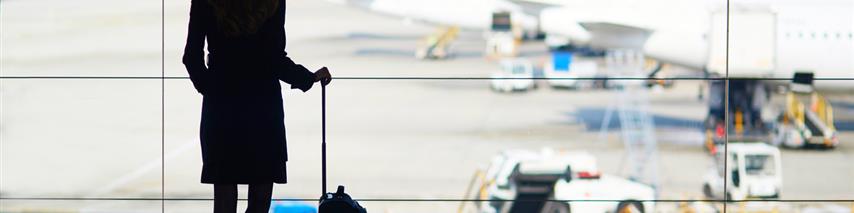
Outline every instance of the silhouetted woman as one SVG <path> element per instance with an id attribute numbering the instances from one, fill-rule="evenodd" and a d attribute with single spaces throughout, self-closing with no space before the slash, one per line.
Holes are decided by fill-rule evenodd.
<path id="1" fill-rule="evenodd" d="M 273 183 L 287 183 L 285 166 L 287 156 L 282 95 L 279 79 L 303 91 L 308 91 L 317 80 L 326 85 L 332 80 L 327 68 L 323 68 L 313 73 L 289 59 L 285 50 L 285 0 L 192 0 L 188 34 L 183 60 L 195 89 L 203 95 L 203 101 L 200 133 L 203 164 L 201 178 L 201 183 L 214 184 L 214 212 L 236 213 L 237 184 L 249 184 L 249 203 L 246 213 L 267 213 L 270 206 Z M 207 39 L 208 62 L 206 67 L 203 48 Z"/>

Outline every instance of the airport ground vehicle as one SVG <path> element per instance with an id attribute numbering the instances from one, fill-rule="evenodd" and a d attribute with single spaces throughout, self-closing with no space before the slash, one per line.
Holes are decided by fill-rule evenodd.
<path id="1" fill-rule="evenodd" d="M 485 33 L 487 45 L 485 52 L 487 58 L 499 59 L 506 57 L 514 57 L 518 55 L 518 47 L 521 42 L 519 30 L 513 23 L 511 18 L 512 14 L 509 12 L 504 11 L 500 12 L 494 12 L 492 15 L 492 23 L 489 31 Z"/>
<path id="2" fill-rule="evenodd" d="M 485 176 L 486 180 L 481 188 L 480 198 L 492 201 L 479 203 L 478 212 L 489 213 L 508 212 L 513 213 L 532 212 L 652 212 L 655 203 L 641 201 L 651 200 L 655 198 L 655 192 L 650 186 L 615 176 L 601 174 L 598 169 L 595 158 L 588 153 L 579 151 L 558 151 L 550 149 L 544 149 L 541 153 L 522 150 L 508 150 L 493 159 L 492 163 Z M 595 201 L 591 202 L 555 202 L 546 200 L 621 200 L 617 202 Z M 527 202 L 504 202 L 496 200 L 524 200 Z"/>
<path id="3" fill-rule="evenodd" d="M 552 53 L 551 60 L 544 65 L 544 77 L 548 79 L 547 81 L 550 86 L 554 88 L 571 88 L 576 89 L 585 86 L 585 83 L 592 85 L 596 82 L 590 79 L 598 76 L 598 67 L 595 61 L 575 60 L 572 52 L 564 51 L 556 51 Z"/>
<path id="4" fill-rule="evenodd" d="M 780 197 L 782 182 L 782 176 L 780 152 L 778 148 L 761 142 L 755 142 L 753 143 L 739 143 L 729 144 L 726 149 L 726 153 L 720 152 L 716 155 L 716 164 L 704 177 L 703 193 L 710 198 L 733 200 L 743 200 L 751 198 L 770 199 L 776 199 Z"/>
<path id="5" fill-rule="evenodd" d="M 645 83 L 645 86 L 649 87 L 653 87 L 658 86 L 665 88 L 672 88 L 675 82 L 674 80 L 662 72 L 664 69 L 664 64 L 660 62 L 656 62 L 654 66 L 650 72 L 647 76 L 648 78 Z"/>
<path id="6" fill-rule="evenodd" d="M 533 79 L 534 75 L 533 70 L 533 66 L 530 61 L 523 59 L 501 60 L 499 71 L 492 74 L 491 87 L 494 91 L 502 92 L 525 91 L 535 88 L 535 83 Z"/>
<path id="7" fill-rule="evenodd" d="M 812 85 L 812 74 L 796 74 L 790 89 L 786 95 L 786 99 L 783 110 L 777 118 L 772 133 L 772 144 L 798 148 L 807 147 L 834 148 L 839 142 L 836 130 L 834 124 L 833 109 L 829 101 L 817 92 Z"/>
<path id="8" fill-rule="evenodd" d="M 789 87 L 781 113 L 772 121 L 770 128 L 762 117 L 762 108 L 769 99 L 769 89 L 765 84 L 754 82 L 758 80 L 729 80 L 728 110 L 725 109 L 724 95 L 725 91 L 725 82 L 716 80 L 710 81 L 709 112 L 705 123 L 706 129 L 706 144 L 705 148 L 713 154 L 724 144 L 726 138 L 731 142 L 760 141 L 772 144 L 795 148 L 813 147 L 824 148 L 834 148 L 839 144 L 838 133 L 834 125 L 833 109 L 829 101 L 816 91 L 812 85 L 812 73 L 796 73 L 792 83 Z M 725 113 L 730 113 L 727 121 Z"/>
<path id="9" fill-rule="evenodd" d="M 425 39 L 416 52 L 415 56 L 419 59 L 443 59 L 447 58 L 451 56 L 450 51 L 452 42 L 456 39 L 459 32 L 459 28 L 455 27 L 449 27 L 443 29 L 439 31 L 434 35 L 429 36 Z"/>

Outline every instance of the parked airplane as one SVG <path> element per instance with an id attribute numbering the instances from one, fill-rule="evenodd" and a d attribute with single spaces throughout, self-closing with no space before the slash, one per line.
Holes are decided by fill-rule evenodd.
<path id="1" fill-rule="evenodd" d="M 728 138 L 737 140 L 758 130 L 758 135 L 768 135 L 760 115 L 772 89 L 787 87 L 796 73 L 811 73 L 815 77 L 814 88 L 820 92 L 854 92 L 854 84 L 844 80 L 854 78 L 854 15 L 854 1 L 846 0 L 746 0 L 734 2 L 718 0 L 608 0 L 596 1 L 574 0 L 454 0 L 428 1 L 400 0 L 338 0 L 372 11 L 425 21 L 442 25 L 452 25 L 476 29 L 490 29 L 490 14 L 501 11 L 511 11 L 513 22 L 522 24 L 524 29 L 537 31 L 546 35 L 546 43 L 552 46 L 582 47 L 604 50 L 634 50 L 660 62 L 680 65 L 702 71 L 710 76 L 730 77 L 728 91 L 720 80 L 709 83 L 709 110 L 707 118 L 707 133 L 714 132 L 739 133 Z M 730 123 L 724 124 L 725 112 L 730 112 Z M 756 80 L 771 78 L 782 80 Z M 731 131 L 719 131 L 721 127 Z M 729 97 L 728 101 L 723 101 L 723 97 Z"/>
<path id="2" fill-rule="evenodd" d="M 619 48 L 636 48 L 648 56 L 663 61 L 709 71 L 723 75 L 724 65 L 728 64 L 728 77 L 755 78 L 759 77 L 792 78 L 795 72 L 813 72 L 817 79 L 854 77 L 854 16 L 854 2 L 843 0 L 806 1 L 786 0 L 782 1 L 750 0 L 734 2 L 730 7 L 728 32 L 725 1 L 695 1 L 661 0 L 642 1 L 626 0 L 596 1 L 560 0 L 553 1 L 541 0 L 521 1 L 555 5 L 540 12 L 541 30 L 549 36 L 563 37 L 568 44 L 608 49 Z M 822 82 L 817 85 L 820 89 L 854 89 L 848 82 Z M 729 34 L 729 61 L 726 61 L 726 38 Z"/>
<path id="3" fill-rule="evenodd" d="M 514 23 L 526 30 L 537 30 L 549 37 L 552 45 L 568 44 L 604 49 L 637 49 L 649 57 L 665 62 L 681 65 L 722 75 L 726 72 L 723 65 L 728 64 L 728 76 L 751 78 L 762 77 L 791 78 L 796 71 L 814 73 L 817 79 L 854 77 L 854 31 L 854 2 L 846 0 L 825 0 L 813 1 L 791 0 L 745 0 L 732 3 L 728 32 L 727 27 L 726 1 L 714 0 L 685 1 L 681 0 L 612 0 L 596 1 L 574 0 L 449 0 L 427 1 L 405 0 L 330 0 L 380 13 L 446 26 L 454 26 L 470 29 L 490 29 L 494 12 L 510 12 Z M 849 89 L 854 91 L 854 86 L 843 81 L 821 82 L 816 85 L 819 89 Z M 725 57 L 725 34 L 729 34 L 729 62 Z M 760 44 L 749 44 L 755 41 L 765 41 Z"/>

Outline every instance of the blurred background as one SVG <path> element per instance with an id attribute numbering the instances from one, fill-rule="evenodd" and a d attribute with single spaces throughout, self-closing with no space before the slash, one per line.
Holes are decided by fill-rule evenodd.
<path id="1" fill-rule="evenodd" d="M 327 66 L 336 79 L 328 88 L 328 115 L 329 187 L 342 185 L 373 212 L 854 212 L 854 79 L 854 2 L 847 0 L 644 0 L 420 0 L 291 0 L 287 2 L 287 51 L 292 58 L 312 70 Z M 211 212 L 212 186 L 200 184 L 201 157 L 198 132 L 202 96 L 194 91 L 181 62 L 191 1 L 79 0 L 0 0 L 0 212 Z M 284 93 L 289 146 L 288 185 L 275 185 L 273 212 L 313 212 L 320 189 L 320 90 L 288 90 Z M 535 202 L 505 202 L 516 198 Z"/>

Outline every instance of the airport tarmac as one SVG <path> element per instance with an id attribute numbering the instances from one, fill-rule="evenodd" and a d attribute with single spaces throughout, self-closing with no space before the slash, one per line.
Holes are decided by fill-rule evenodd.
<path id="1" fill-rule="evenodd" d="M 432 80 L 336 79 L 328 89 L 329 187 L 345 185 L 352 196 L 363 199 L 462 199 L 469 180 L 477 169 L 485 169 L 491 157 L 503 150 L 553 148 L 588 151 L 596 157 L 602 172 L 619 175 L 625 174 L 625 152 L 615 117 L 604 136 L 599 133 L 603 116 L 618 103 L 619 92 L 606 90 L 554 90 L 541 81 L 536 91 L 506 94 L 489 91 L 489 80 Z M 0 197 L 66 197 L 151 199 L 168 198 L 211 198 L 212 186 L 199 184 L 201 162 L 197 136 L 201 101 L 188 80 L 178 79 L 1 79 L 0 92 Z M 457 56 L 450 60 L 426 61 L 414 59 L 414 52 L 422 37 L 438 30 L 433 27 L 320 1 L 289 1 L 288 6 L 288 54 L 311 69 L 327 65 L 336 77 L 487 77 L 499 67 L 482 56 L 484 44 L 480 32 L 464 31 L 455 45 Z M 69 19 L 113 18 L 116 24 L 54 30 L 32 27 L 56 22 L 56 18 L 23 22 L 9 21 L 27 19 L 26 11 L 36 9 L 37 1 L 3 1 L 2 68 L 0 76 L 63 75 L 92 76 L 161 76 L 159 3 L 98 13 L 68 12 Z M 701 129 L 707 108 L 704 100 L 698 98 L 701 80 L 679 80 L 673 88 L 647 90 L 658 141 L 659 199 L 702 199 L 702 177 L 713 163 L 702 147 L 703 134 Z M 783 199 L 854 200 L 854 132 L 842 132 L 840 146 L 832 150 L 783 150 Z M 291 89 L 285 93 L 286 121 L 290 160 L 288 164 L 289 184 L 276 186 L 274 197 L 315 199 L 320 190 L 320 91 L 316 87 L 305 94 Z M 35 211 L 125 212 L 160 212 L 161 201 L 64 201 L 0 200 L 0 212 Z M 188 4 L 174 1 L 165 3 L 165 76 L 186 76 L 179 59 L 182 53 Z M 459 202 L 424 202 L 375 201 L 362 203 L 373 212 L 455 212 Z M 165 201 L 165 212 L 207 212 L 211 201 Z M 525 44 L 522 55 L 541 62 L 546 48 L 540 43 Z M 83 0 L 79 4 L 95 6 L 103 2 Z M 661 203 L 661 209 L 674 209 L 673 203 Z"/>

